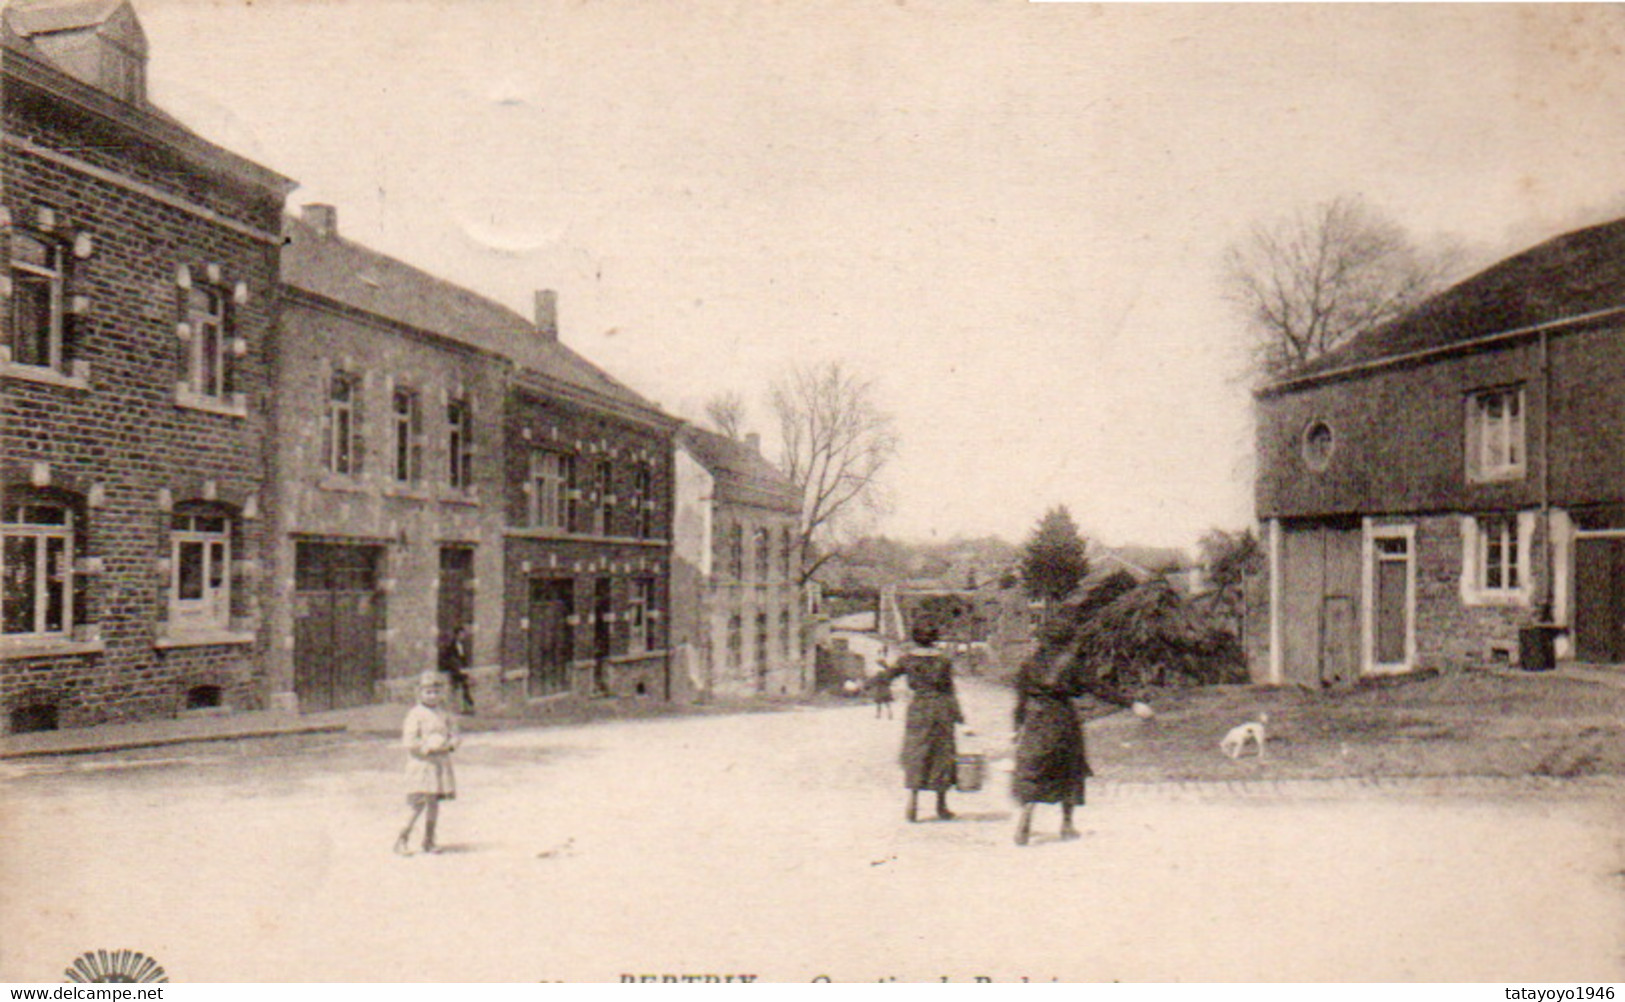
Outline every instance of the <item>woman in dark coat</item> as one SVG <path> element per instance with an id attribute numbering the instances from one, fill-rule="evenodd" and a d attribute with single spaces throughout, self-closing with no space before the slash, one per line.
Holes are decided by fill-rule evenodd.
<path id="1" fill-rule="evenodd" d="M 1072 819 L 1074 807 L 1085 802 L 1085 781 L 1092 773 L 1087 757 L 1084 733 L 1073 699 L 1089 694 L 1140 713 L 1142 707 L 1097 680 L 1078 660 L 1074 649 L 1055 656 L 1036 655 L 1022 666 L 1017 678 L 1017 701 L 1013 717 L 1017 734 L 1012 795 L 1023 806 L 1014 841 L 1025 846 L 1030 835 L 1033 806 L 1038 803 L 1059 803 L 1062 810 L 1061 839 L 1078 838 Z"/>
<path id="2" fill-rule="evenodd" d="M 899 676 L 906 676 L 911 696 L 906 716 L 901 761 L 909 794 L 906 815 L 908 821 L 916 822 L 918 793 L 923 790 L 935 791 L 937 818 L 947 820 L 954 817 L 947 804 L 946 793 L 955 781 L 957 758 L 954 727 L 964 720 L 954 687 L 951 663 L 947 656 L 934 648 L 936 631 L 928 627 L 918 627 L 911 636 L 917 648 L 902 656 L 883 673 L 884 684 Z"/>

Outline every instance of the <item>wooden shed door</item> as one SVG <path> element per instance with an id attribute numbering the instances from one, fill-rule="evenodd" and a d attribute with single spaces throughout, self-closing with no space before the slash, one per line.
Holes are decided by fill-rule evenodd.
<path id="1" fill-rule="evenodd" d="M 378 634 L 383 625 L 381 603 L 377 588 L 380 547 L 300 542 L 296 549 L 294 647 L 295 688 L 302 710 L 317 711 L 366 705 L 377 701 L 376 684 L 381 675 L 382 655 Z"/>
<path id="2" fill-rule="evenodd" d="M 1283 681 L 1317 685 L 1353 680 L 1359 673 L 1360 531 L 1357 524 L 1317 523 L 1283 527 L 1280 592 L 1283 620 Z"/>
<path id="3" fill-rule="evenodd" d="M 1575 635 L 1577 657 L 1583 661 L 1597 663 L 1625 663 L 1625 539 L 1581 537 L 1575 541 Z"/>

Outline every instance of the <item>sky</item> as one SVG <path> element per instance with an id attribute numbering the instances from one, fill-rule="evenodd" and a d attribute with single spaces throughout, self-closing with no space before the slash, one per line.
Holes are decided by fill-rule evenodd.
<path id="1" fill-rule="evenodd" d="M 1358 196 L 1424 241 L 1459 240 L 1479 266 L 1574 227 L 1625 214 L 1625 12 L 1607 5 L 1096 5 L 982 0 L 134 0 L 151 42 L 151 97 L 197 131 L 300 182 L 289 204 L 334 203 L 343 235 L 455 281 L 529 315 L 535 289 L 557 289 L 563 340 L 674 415 L 700 421 L 705 400 L 731 390 L 750 403 L 748 425 L 773 442 L 765 390 L 792 365 L 836 360 L 868 380 L 896 424 L 902 448 L 886 476 L 893 508 L 873 529 L 914 541 L 995 534 L 1019 543 L 1048 507 L 1064 503 L 1087 534 L 1106 543 L 1190 547 L 1205 530 L 1251 524 L 1252 425 L 1244 330 L 1219 281 L 1223 251 L 1257 225 L 1337 196 Z"/>

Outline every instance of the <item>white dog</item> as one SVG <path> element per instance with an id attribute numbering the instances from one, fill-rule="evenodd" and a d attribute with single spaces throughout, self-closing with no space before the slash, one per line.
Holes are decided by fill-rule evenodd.
<path id="1" fill-rule="evenodd" d="M 1255 720 L 1244 723 L 1231 729 L 1220 742 L 1221 749 L 1229 758 L 1236 759 L 1244 752 L 1249 740 L 1256 745 L 1258 758 L 1262 759 L 1265 754 L 1267 713 L 1261 712 Z"/>

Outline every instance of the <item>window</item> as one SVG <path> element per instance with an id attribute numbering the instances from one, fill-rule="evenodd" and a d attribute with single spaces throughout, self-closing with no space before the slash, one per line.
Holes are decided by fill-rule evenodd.
<path id="1" fill-rule="evenodd" d="M 755 656 L 755 665 L 759 677 L 765 676 L 768 665 L 769 617 L 766 612 L 759 612 L 756 617 Z"/>
<path id="2" fill-rule="evenodd" d="M 1470 396 L 1468 405 L 1467 452 L 1469 479 L 1479 481 L 1514 479 L 1524 474 L 1525 449 L 1522 387 L 1511 387 L 1479 392 Z"/>
<path id="3" fill-rule="evenodd" d="M 1311 423 L 1304 431 L 1302 443 L 1302 453 L 1305 464 L 1311 471 L 1320 472 L 1326 470 L 1330 464 L 1335 445 L 1335 437 L 1330 425 L 1323 421 L 1318 420 Z"/>
<path id="4" fill-rule="evenodd" d="M 791 612 L 787 608 L 780 611 L 779 624 L 781 653 L 788 659 L 791 655 L 791 643 L 792 639 L 791 632 Z"/>
<path id="5" fill-rule="evenodd" d="M 225 515 L 211 513 L 176 513 L 171 520 L 172 566 L 170 612 L 172 628 L 178 631 L 228 629 L 230 624 L 230 596 L 231 522 Z"/>
<path id="6" fill-rule="evenodd" d="M 192 393 L 209 398 L 225 398 L 228 389 L 227 366 L 228 345 L 227 340 L 225 298 L 218 290 L 204 286 L 186 289 L 186 320 L 189 331 L 188 387 Z"/>
<path id="7" fill-rule="evenodd" d="M 1480 553 L 1482 552 L 1480 589 L 1485 592 L 1511 593 L 1521 589 L 1519 532 L 1516 520 L 1510 517 L 1493 517 L 1479 520 Z"/>
<path id="8" fill-rule="evenodd" d="M 729 537 L 728 565 L 730 573 L 736 581 L 743 580 L 744 571 L 743 542 L 743 528 L 736 524 L 730 528 Z"/>
<path id="9" fill-rule="evenodd" d="M 654 515 L 655 503 L 652 487 L 653 480 L 652 471 L 648 465 L 640 465 L 636 468 L 634 485 L 636 509 L 635 513 L 637 538 L 645 539 L 654 538 Z"/>
<path id="10" fill-rule="evenodd" d="M 780 542 L 782 554 L 782 562 L 786 581 L 794 580 L 795 574 L 793 567 L 794 546 L 791 531 L 784 527 L 781 531 L 781 538 Z"/>
<path id="11" fill-rule="evenodd" d="M 727 666 L 736 671 L 741 667 L 742 659 L 742 621 L 740 615 L 734 615 L 729 618 L 727 638 Z"/>
<path id="12" fill-rule="evenodd" d="M 334 371 L 331 376 L 327 411 L 325 451 L 325 465 L 330 472 L 346 475 L 358 475 L 362 472 L 363 440 L 361 436 L 362 400 L 360 377 L 352 372 Z"/>
<path id="13" fill-rule="evenodd" d="M 0 627 L 7 636 L 64 637 L 72 627 L 74 536 L 74 514 L 67 504 L 46 501 L 8 500 L 0 511 L 0 533 L 4 533 L 0 551 L 0 575 L 4 581 L 3 608 L 0 612 Z"/>
<path id="14" fill-rule="evenodd" d="M 1533 599 L 1531 558 L 1538 517 L 1533 511 L 1464 517 L 1461 524 L 1462 568 L 1460 583 L 1462 601 L 1467 605 L 1497 604 L 1527 605 Z"/>
<path id="15" fill-rule="evenodd" d="M 568 528 L 565 518 L 567 514 L 565 493 L 567 457 L 555 452 L 537 450 L 531 453 L 528 524 L 534 528 L 564 530 Z"/>
<path id="16" fill-rule="evenodd" d="M 769 579 L 770 573 L 771 546 L 769 529 L 764 528 L 757 528 L 753 534 L 753 545 L 755 549 L 755 560 L 757 581 L 765 583 Z"/>
<path id="17" fill-rule="evenodd" d="M 583 520 L 581 498 L 581 488 L 576 457 L 572 455 L 559 455 L 559 461 L 564 488 L 564 509 L 560 528 L 567 532 L 581 531 Z"/>
<path id="18" fill-rule="evenodd" d="M 63 277 L 61 249 L 56 245 L 28 234 L 13 231 L 10 240 L 11 305 L 9 323 L 11 361 L 16 364 L 61 370 L 65 368 L 63 304 Z"/>
<path id="19" fill-rule="evenodd" d="M 630 593 L 628 603 L 628 648 L 630 653 L 642 653 L 649 649 L 649 610 L 651 603 L 652 581 L 645 578 L 635 578 L 630 583 Z"/>
<path id="20" fill-rule="evenodd" d="M 421 479 L 423 451 L 422 438 L 422 420 L 419 394 L 411 388 L 398 387 L 394 390 L 392 407 L 394 442 L 394 479 L 403 483 L 416 483 Z"/>
<path id="21" fill-rule="evenodd" d="M 598 535 L 613 535 L 615 502 L 613 478 L 614 472 L 612 463 L 607 460 L 600 460 L 597 465 L 597 504 L 595 508 L 595 521 L 594 530 Z"/>
<path id="22" fill-rule="evenodd" d="M 461 399 L 448 400 L 446 415 L 448 434 L 447 454 L 448 458 L 448 483 L 455 489 L 467 489 L 473 486 L 472 471 L 472 450 L 473 434 L 471 410 L 467 402 Z"/>

